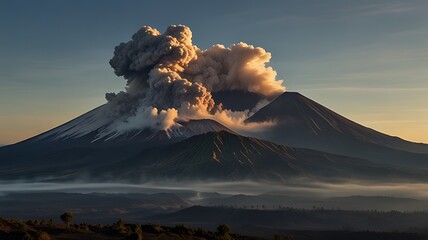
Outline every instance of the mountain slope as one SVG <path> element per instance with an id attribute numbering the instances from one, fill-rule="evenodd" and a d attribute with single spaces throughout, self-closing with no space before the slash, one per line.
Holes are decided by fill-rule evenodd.
<path id="1" fill-rule="evenodd" d="M 115 117 L 110 113 L 109 106 L 105 104 L 86 113 L 60 126 L 29 139 L 25 142 L 58 142 L 67 141 L 72 142 L 76 141 L 89 143 L 98 142 L 114 141 L 118 142 L 125 141 L 151 142 L 158 141 L 171 141 L 171 139 L 184 139 L 196 135 L 212 131 L 225 131 L 234 132 L 214 120 L 205 119 L 184 121 L 179 121 L 177 125 L 173 126 L 167 130 L 163 130 L 155 131 L 145 128 L 124 132 L 117 132 L 112 126 L 117 121 L 121 121 L 120 117 Z"/>
<path id="2" fill-rule="evenodd" d="M 114 169 L 120 169 L 123 178 L 150 180 L 156 179 L 161 180 L 169 179 L 188 180 L 207 180 L 211 179 L 228 181 L 233 180 L 263 180 L 279 182 L 285 182 L 290 178 L 309 178 L 321 180 L 331 180 L 368 179 L 373 180 L 388 179 L 392 181 L 407 179 L 428 179 L 428 172 L 395 167 L 387 165 L 375 163 L 365 160 L 325 153 L 313 150 L 292 148 L 253 138 L 245 137 L 222 131 L 224 132 L 212 132 L 192 137 L 181 142 L 166 146 L 147 149 L 114 167 Z"/>
<path id="3" fill-rule="evenodd" d="M 182 121 L 168 130 L 152 131 L 147 129 L 116 135 L 106 135 L 100 138 L 100 134 L 112 121 L 102 117 L 103 105 L 61 126 L 19 143 L 2 147 L 0 151 L 0 180 L 21 178 L 31 179 L 48 178 L 57 179 L 72 178 L 77 175 L 81 176 L 95 174 L 95 177 L 99 174 L 98 170 L 132 156 L 146 148 L 174 143 L 195 135 L 213 131 L 232 131 L 215 121 L 206 119 Z"/>
<path id="4" fill-rule="evenodd" d="M 261 134 L 254 136 L 281 144 L 314 149 L 388 163 L 428 167 L 428 145 L 415 143 L 406 141 L 397 137 L 392 137 L 363 126 L 350 120 L 295 92 L 285 92 L 273 101 L 245 121 L 248 122 L 254 122 L 275 121 L 276 125 Z"/>
<path id="5" fill-rule="evenodd" d="M 289 179 L 309 179 L 327 181 L 346 181 L 354 179 L 375 181 L 379 180 L 396 181 L 428 181 L 428 172 L 424 171 L 375 163 L 365 160 L 330 154 L 313 150 L 292 148 L 253 138 L 244 137 L 225 131 L 211 132 L 191 137 L 180 142 L 138 150 L 123 147 L 125 146 L 93 144 L 89 146 L 73 147 L 66 149 L 62 149 L 53 144 L 49 144 L 51 151 L 34 151 L 34 156 L 8 164 L 0 163 L 0 180 L 63 181 L 73 180 L 138 182 L 163 180 L 170 181 L 192 181 L 197 180 L 230 181 L 251 180 L 284 183 Z"/>
<path id="6" fill-rule="evenodd" d="M 259 122 L 267 120 L 275 120 L 277 125 L 258 136 L 281 144 L 276 144 L 254 138 L 248 138 L 234 134 L 231 130 L 212 120 L 197 120 L 183 121 L 167 130 L 155 131 L 144 129 L 120 133 L 111 131 L 111 126 L 117 119 L 106 114 L 108 105 L 104 105 L 54 129 L 22 142 L 0 148 L 0 180 L 20 179 L 50 181 L 83 179 L 136 181 L 158 179 L 175 179 L 180 180 L 191 179 L 242 180 L 246 179 L 276 181 L 282 182 L 291 177 L 300 177 L 326 180 L 351 179 L 369 180 L 388 179 L 426 180 L 428 175 L 426 171 L 413 170 L 419 167 L 428 167 L 428 155 L 414 152 L 424 152 L 426 145 L 412 143 L 385 135 L 357 124 L 296 93 L 285 93 L 250 117 L 247 122 Z M 318 149 L 323 151 L 285 147 L 282 144 L 301 147 Z M 402 165 L 395 168 L 393 164 Z"/>

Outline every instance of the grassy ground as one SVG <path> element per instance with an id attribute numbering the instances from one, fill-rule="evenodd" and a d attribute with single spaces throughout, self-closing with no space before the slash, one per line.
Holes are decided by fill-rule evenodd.
<path id="1" fill-rule="evenodd" d="M 218 239 L 231 240 L 260 240 L 264 239 L 285 240 L 363 240 L 423 240 L 428 239 L 427 235 L 423 235 L 415 233 L 395 232 L 371 232 L 333 231 L 293 230 L 287 231 L 279 235 L 268 238 L 262 238 L 245 236 L 231 233 L 223 233 L 210 231 L 200 228 L 194 228 L 182 225 L 171 227 L 156 225 L 150 225 L 128 224 L 121 220 L 115 223 L 106 225 L 96 224 L 74 224 L 56 223 L 52 221 L 45 221 L 32 220 L 26 221 L 11 219 L 4 219 L 0 218 L 0 240 L 143 240 L 152 240 L 156 239 L 161 240 L 214 240 Z"/>
<path id="2" fill-rule="evenodd" d="M 193 240 L 216 239 L 257 240 L 261 238 L 252 237 L 248 237 L 230 233 L 222 234 L 198 228 L 196 229 L 182 225 L 178 225 L 174 227 L 168 227 L 156 225 L 150 225 L 128 224 L 122 221 L 109 225 L 73 224 L 55 223 L 51 221 L 41 221 L 35 220 L 25 221 L 10 219 L 0 219 L 0 240 L 85 240 L 115 240 L 164 239 L 166 240 L 173 239 Z"/>

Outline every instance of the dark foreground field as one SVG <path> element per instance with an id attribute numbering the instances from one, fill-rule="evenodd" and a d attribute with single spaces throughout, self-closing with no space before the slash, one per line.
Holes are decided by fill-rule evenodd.
<path id="1" fill-rule="evenodd" d="M 32 220 L 26 221 L 10 219 L 0 219 L 0 240 L 49 240 L 53 239 L 62 240 L 82 240 L 86 239 L 95 240 L 129 240 L 152 239 L 196 239 L 224 239 L 253 240 L 262 239 L 262 238 L 243 236 L 236 234 L 230 233 L 225 225 L 215 232 L 205 230 L 201 228 L 193 228 L 182 225 L 178 225 L 174 227 L 169 227 L 157 225 L 150 225 L 128 224 L 121 220 L 113 224 L 105 225 L 55 223 L 50 220 L 46 221 Z M 286 239 L 284 235 L 279 239 Z"/>
<path id="2" fill-rule="evenodd" d="M 211 231 L 201 228 L 194 228 L 182 225 L 178 225 L 174 227 L 155 225 L 126 224 L 124 221 L 120 220 L 115 223 L 103 225 L 99 224 L 76 224 L 56 223 L 51 220 L 30 220 L 26 221 L 0 218 L 0 240 L 7 240 L 86 240 L 120 240 L 165 239 L 201 240 L 205 239 L 246 240 L 260 240 L 264 239 L 285 240 L 341 240 L 345 239 L 350 240 L 358 240 L 362 239 L 369 240 L 422 240 L 428 238 L 420 234 L 399 232 L 371 232 L 367 231 L 363 232 L 341 231 L 310 231 L 298 230 L 280 234 L 276 234 L 271 237 L 256 237 L 239 235 L 229 232 L 228 227 L 218 227 L 216 231 Z"/>
<path id="3" fill-rule="evenodd" d="M 20 240 L 67 239 L 71 240 L 124 239 L 136 239 L 140 236 L 146 239 L 274 239 L 275 234 L 280 235 L 275 239 L 314 240 L 367 240 L 417 240 L 428 239 L 428 211 L 414 209 L 426 209 L 426 202 L 417 200 L 379 197 L 354 197 L 318 200 L 270 195 L 247 196 L 243 195 L 224 195 L 216 193 L 175 192 L 171 193 L 127 193 L 119 194 L 97 193 L 71 193 L 47 192 L 45 193 L 6 193 L 0 196 L 0 228 L 0 240 Z M 73 213 L 74 219 L 67 226 L 59 217 L 64 211 Z M 217 233 L 217 227 L 225 223 L 230 229 L 230 233 L 225 236 Z M 408 206 L 408 210 L 397 211 L 389 210 L 401 207 Z M 383 211 L 376 210 L 384 202 Z M 118 222 L 118 218 L 126 221 Z M 194 206 L 200 203 L 204 206 Z M 365 208 L 374 210 L 360 210 Z"/>

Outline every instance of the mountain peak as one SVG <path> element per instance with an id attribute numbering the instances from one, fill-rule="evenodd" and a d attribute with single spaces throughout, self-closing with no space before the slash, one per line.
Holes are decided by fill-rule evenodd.
<path id="1" fill-rule="evenodd" d="M 303 95 L 298 92 L 292 91 L 286 91 L 279 96 L 278 97 L 293 96 L 300 96 L 304 97 Z"/>
<path id="2" fill-rule="evenodd" d="M 285 92 L 246 120 L 246 122 L 258 122 L 273 121 L 277 124 L 263 132 L 263 136 L 254 136 L 260 138 L 269 140 L 279 144 L 284 144 L 292 146 L 310 148 L 345 155 L 374 160 L 375 159 L 384 162 L 396 160 L 404 164 L 411 158 L 420 159 L 419 156 L 410 157 L 401 151 L 417 153 L 428 153 L 428 145 L 414 143 L 406 141 L 397 137 L 392 137 L 361 125 L 344 117 L 297 92 Z"/>
<path id="3" fill-rule="evenodd" d="M 343 121 L 350 121 L 317 103 L 297 92 L 284 92 L 269 104 L 261 109 L 245 121 L 252 122 L 275 121 L 279 124 L 305 125 L 305 128 L 316 134 L 316 132 L 321 130 L 320 128 L 325 125 L 335 128 L 338 118 Z"/>

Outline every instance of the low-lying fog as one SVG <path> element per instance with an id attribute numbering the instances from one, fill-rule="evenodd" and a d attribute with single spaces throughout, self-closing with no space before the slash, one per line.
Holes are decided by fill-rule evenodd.
<path id="1" fill-rule="evenodd" d="M 373 211 L 379 212 L 378 217 L 383 220 L 375 224 L 377 230 L 392 229 L 387 223 L 390 215 L 381 215 L 394 211 L 399 211 L 413 223 L 406 227 L 422 226 L 428 218 L 428 184 L 420 183 L 375 183 L 359 182 L 337 183 L 316 182 L 300 179 L 281 184 L 264 183 L 251 181 L 231 182 L 158 182 L 139 184 L 113 183 L 86 183 L 80 182 L 58 183 L 36 182 L 32 183 L 24 182 L 0 182 L 0 217 L 28 219 L 36 217 L 42 219 L 58 218 L 63 211 L 70 211 L 76 214 L 76 218 L 83 222 L 104 223 L 110 223 L 120 218 L 126 219 L 131 222 L 156 222 L 161 221 L 167 224 L 173 224 L 184 220 L 176 219 L 164 220 L 163 215 L 176 213 L 180 216 L 180 211 L 195 206 L 202 206 L 208 209 L 219 207 L 228 211 L 232 209 L 243 214 L 247 210 L 257 210 L 280 211 L 295 211 L 294 214 L 305 214 L 307 209 L 315 210 L 308 213 L 313 217 L 314 225 L 305 226 L 309 229 L 325 222 L 316 222 L 318 214 L 325 214 L 327 218 L 332 218 L 331 214 L 339 214 L 342 220 L 337 221 L 335 216 L 331 222 L 340 222 L 328 228 L 338 229 L 341 221 L 345 222 L 355 218 L 364 217 L 367 224 L 357 229 L 371 229 L 371 219 Z M 200 212 L 195 215 L 188 216 L 197 223 L 203 221 L 198 218 L 212 213 Z M 218 219 L 208 223 L 217 226 L 219 221 L 224 221 L 220 214 Z M 248 221 L 247 217 L 241 217 L 237 222 Z M 416 217 L 422 210 L 424 218 Z M 271 221 L 277 221 L 272 217 Z M 304 226 L 303 222 L 298 226 Z"/>
<path id="2" fill-rule="evenodd" d="M 319 198 L 330 197 L 353 196 L 357 195 L 366 196 L 385 196 L 402 197 L 422 199 L 428 199 L 428 183 L 379 183 L 359 182 L 337 183 L 313 182 L 301 180 L 281 184 L 264 183 L 248 181 L 232 182 L 171 182 L 135 184 L 119 183 L 85 183 L 79 182 L 59 183 L 37 182 L 32 183 L 24 182 L 0 182 L 0 194 L 15 193 L 42 192 L 58 192 L 81 193 L 101 192 L 104 193 L 149 193 L 172 192 L 184 192 L 188 191 L 201 192 L 215 192 L 223 194 L 243 194 L 248 195 L 269 194 L 295 196 L 314 197 Z"/>

